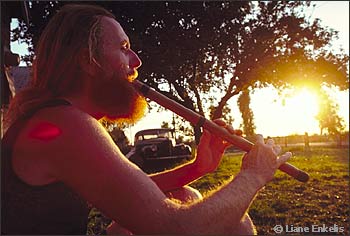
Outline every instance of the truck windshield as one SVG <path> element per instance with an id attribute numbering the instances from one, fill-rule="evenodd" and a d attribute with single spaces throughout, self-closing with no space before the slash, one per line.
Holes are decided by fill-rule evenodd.
<path id="1" fill-rule="evenodd" d="M 146 134 L 138 136 L 137 139 L 138 140 L 140 141 L 141 140 L 155 139 L 158 138 L 172 138 L 171 132 L 159 132 L 155 134 Z"/>

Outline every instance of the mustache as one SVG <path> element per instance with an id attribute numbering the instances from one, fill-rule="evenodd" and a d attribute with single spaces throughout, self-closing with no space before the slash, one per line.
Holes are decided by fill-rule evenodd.
<path id="1" fill-rule="evenodd" d="M 132 71 L 127 74 L 128 81 L 131 82 L 135 80 L 138 76 L 138 71 L 136 69 L 132 69 Z"/>
<path id="2" fill-rule="evenodd" d="M 134 81 L 138 76 L 138 72 L 136 68 L 132 68 L 129 66 L 125 64 L 123 64 L 120 66 L 120 70 L 122 70 L 122 72 L 118 71 L 112 71 L 112 74 L 108 75 L 108 73 L 103 67 L 98 64 L 98 68 L 100 75 L 104 76 L 105 78 L 112 79 L 116 77 L 120 77 L 120 73 L 124 74 L 125 78 L 130 82 Z M 119 73 L 119 76 L 118 75 Z"/>

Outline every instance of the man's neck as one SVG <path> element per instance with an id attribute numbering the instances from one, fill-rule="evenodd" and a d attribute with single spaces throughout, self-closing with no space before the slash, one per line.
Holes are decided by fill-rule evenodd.
<path id="1" fill-rule="evenodd" d="M 64 96 L 63 98 L 68 101 L 75 107 L 84 112 L 90 115 L 96 119 L 98 120 L 102 118 L 104 115 L 102 111 L 96 106 L 94 104 L 88 97 L 89 96 L 72 95 L 70 96 Z"/>

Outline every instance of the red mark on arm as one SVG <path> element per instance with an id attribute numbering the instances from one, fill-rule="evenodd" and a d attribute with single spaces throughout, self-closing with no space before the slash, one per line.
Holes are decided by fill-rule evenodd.
<path id="1" fill-rule="evenodd" d="M 62 131 L 55 125 L 47 122 L 41 122 L 32 129 L 29 134 L 29 137 L 40 140 L 47 141 L 51 140 L 61 135 Z"/>

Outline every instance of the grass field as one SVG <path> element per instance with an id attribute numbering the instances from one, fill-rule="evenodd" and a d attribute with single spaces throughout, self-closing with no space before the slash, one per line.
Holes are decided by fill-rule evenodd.
<path id="1" fill-rule="evenodd" d="M 258 235 L 266 235 L 277 234 L 272 230 L 275 225 L 289 226 L 289 228 L 307 227 L 311 230 L 312 226 L 320 226 L 333 227 L 336 225 L 343 228 L 343 232 L 335 233 L 311 233 L 314 235 L 319 235 L 323 234 L 330 235 L 338 234 L 349 235 L 349 162 L 349 148 L 312 147 L 312 151 L 305 152 L 302 147 L 292 147 L 283 151 L 292 151 L 294 157 L 289 162 L 294 165 L 310 174 L 310 180 L 306 183 L 301 183 L 293 179 L 287 175 L 278 170 L 274 180 L 266 185 L 258 194 L 250 208 L 249 213 L 258 230 Z M 213 173 L 207 175 L 190 185 L 196 188 L 204 195 L 215 189 L 223 183 L 233 174 L 235 175 L 239 170 L 241 161 L 242 154 L 236 154 L 230 153 L 225 155 L 219 168 Z M 108 222 L 98 211 L 93 211 L 91 214 L 88 234 L 100 234 Z"/>

